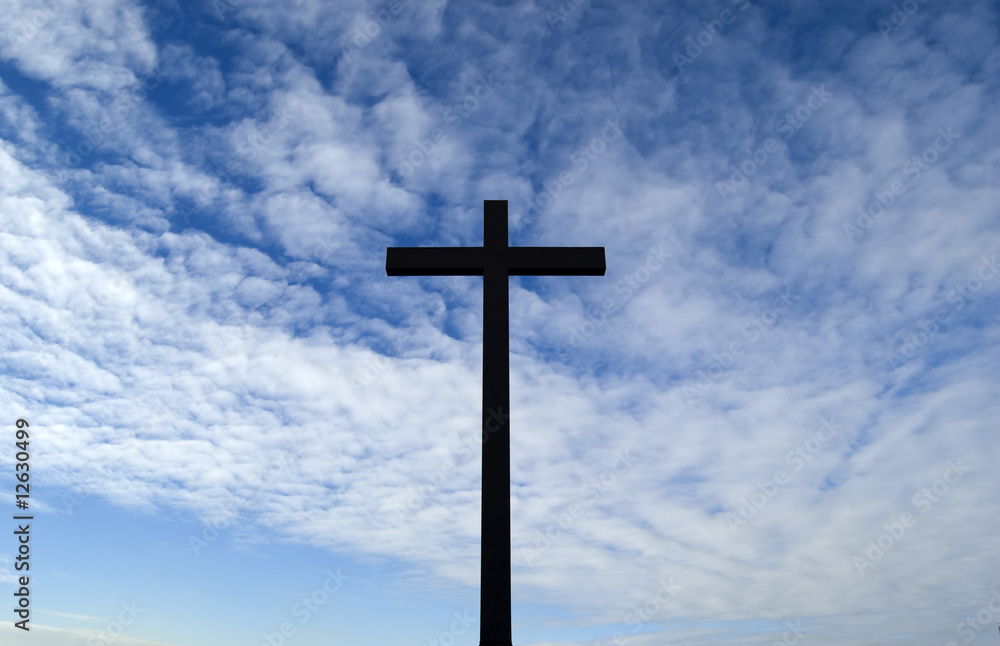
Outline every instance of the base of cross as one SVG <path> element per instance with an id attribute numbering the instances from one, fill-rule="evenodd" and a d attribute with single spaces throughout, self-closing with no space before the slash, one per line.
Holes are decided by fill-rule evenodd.
<path id="1" fill-rule="evenodd" d="M 486 642 L 480 642 L 480 646 L 512 646 L 512 642 L 506 641 L 490 641 Z"/>

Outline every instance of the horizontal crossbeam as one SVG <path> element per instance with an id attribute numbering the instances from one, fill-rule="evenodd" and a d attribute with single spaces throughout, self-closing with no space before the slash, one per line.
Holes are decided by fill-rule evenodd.
<path id="1" fill-rule="evenodd" d="M 537 275 L 564 276 L 604 276 L 606 271 L 605 252 L 604 247 L 508 247 L 508 274 L 512 276 Z"/>
<path id="2" fill-rule="evenodd" d="M 539 275 L 560 276 L 604 276 L 606 271 L 604 247 L 508 247 L 508 275 L 515 276 Z M 483 275 L 484 259 L 483 247 L 397 247 L 387 249 L 386 270 L 388 276 L 410 276 Z"/>
<path id="3" fill-rule="evenodd" d="M 484 259 L 483 247 L 389 247 L 386 253 L 386 271 L 388 276 L 483 275 Z"/>

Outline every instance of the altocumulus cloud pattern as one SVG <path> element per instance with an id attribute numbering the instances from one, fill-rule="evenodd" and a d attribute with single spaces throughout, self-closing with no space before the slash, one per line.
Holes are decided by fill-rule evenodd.
<path id="1" fill-rule="evenodd" d="M 526 275 L 509 278 L 512 643 L 537 646 L 678 644 L 875 646 L 901 640 L 936 646 L 995 645 L 1000 617 L 997 398 L 1000 165 L 998 8 L 995 2 L 636 2 L 258 1 L 6 0 L 0 32 L 0 513 L 0 642 L 55 646 L 315 646 L 331 644 L 479 644 L 483 278 L 474 275 L 387 277 L 387 247 L 474 247 L 483 244 L 483 200 L 507 200 L 511 247 L 604 246 L 604 277 Z M 25 598 L 29 633 L 14 625 Z"/>

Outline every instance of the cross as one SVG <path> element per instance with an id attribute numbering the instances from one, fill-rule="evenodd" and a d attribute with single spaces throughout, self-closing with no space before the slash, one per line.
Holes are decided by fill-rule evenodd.
<path id="1" fill-rule="evenodd" d="M 508 247 L 508 213 L 506 200 L 484 200 L 484 247 L 387 247 L 386 270 L 388 276 L 471 275 L 483 276 L 483 393 L 482 408 L 483 452 L 482 458 L 481 607 L 480 646 L 511 646 L 510 448 L 509 443 L 509 335 L 508 276 L 531 275 L 580 275 L 603 276 L 606 270 L 604 247 Z"/>

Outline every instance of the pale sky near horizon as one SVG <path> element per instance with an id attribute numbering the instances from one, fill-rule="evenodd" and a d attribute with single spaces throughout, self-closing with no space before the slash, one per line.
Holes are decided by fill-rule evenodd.
<path id="1" fill-rule="evenodd" d="M 4 0 L 0 46 L 0 430 L 0 567 L 0 643 L 40 646 L 478 645 L 482 279 L 385 276 L 386 246 L 481 246 L 483 199 L 509 200 L 511 245 L 606 247 L 605 277 L 519 277 L 510 279 L 513 635 L 518 646 L 752 644 L 987 646 L 1000 638 L 1000 491 L 998 299 L 1000 238 L 1000 6 L 995 2 L 635 2 L 261 1 Z M 15 420 L 31 422 L 31 632 L 16 627 Z"/>

